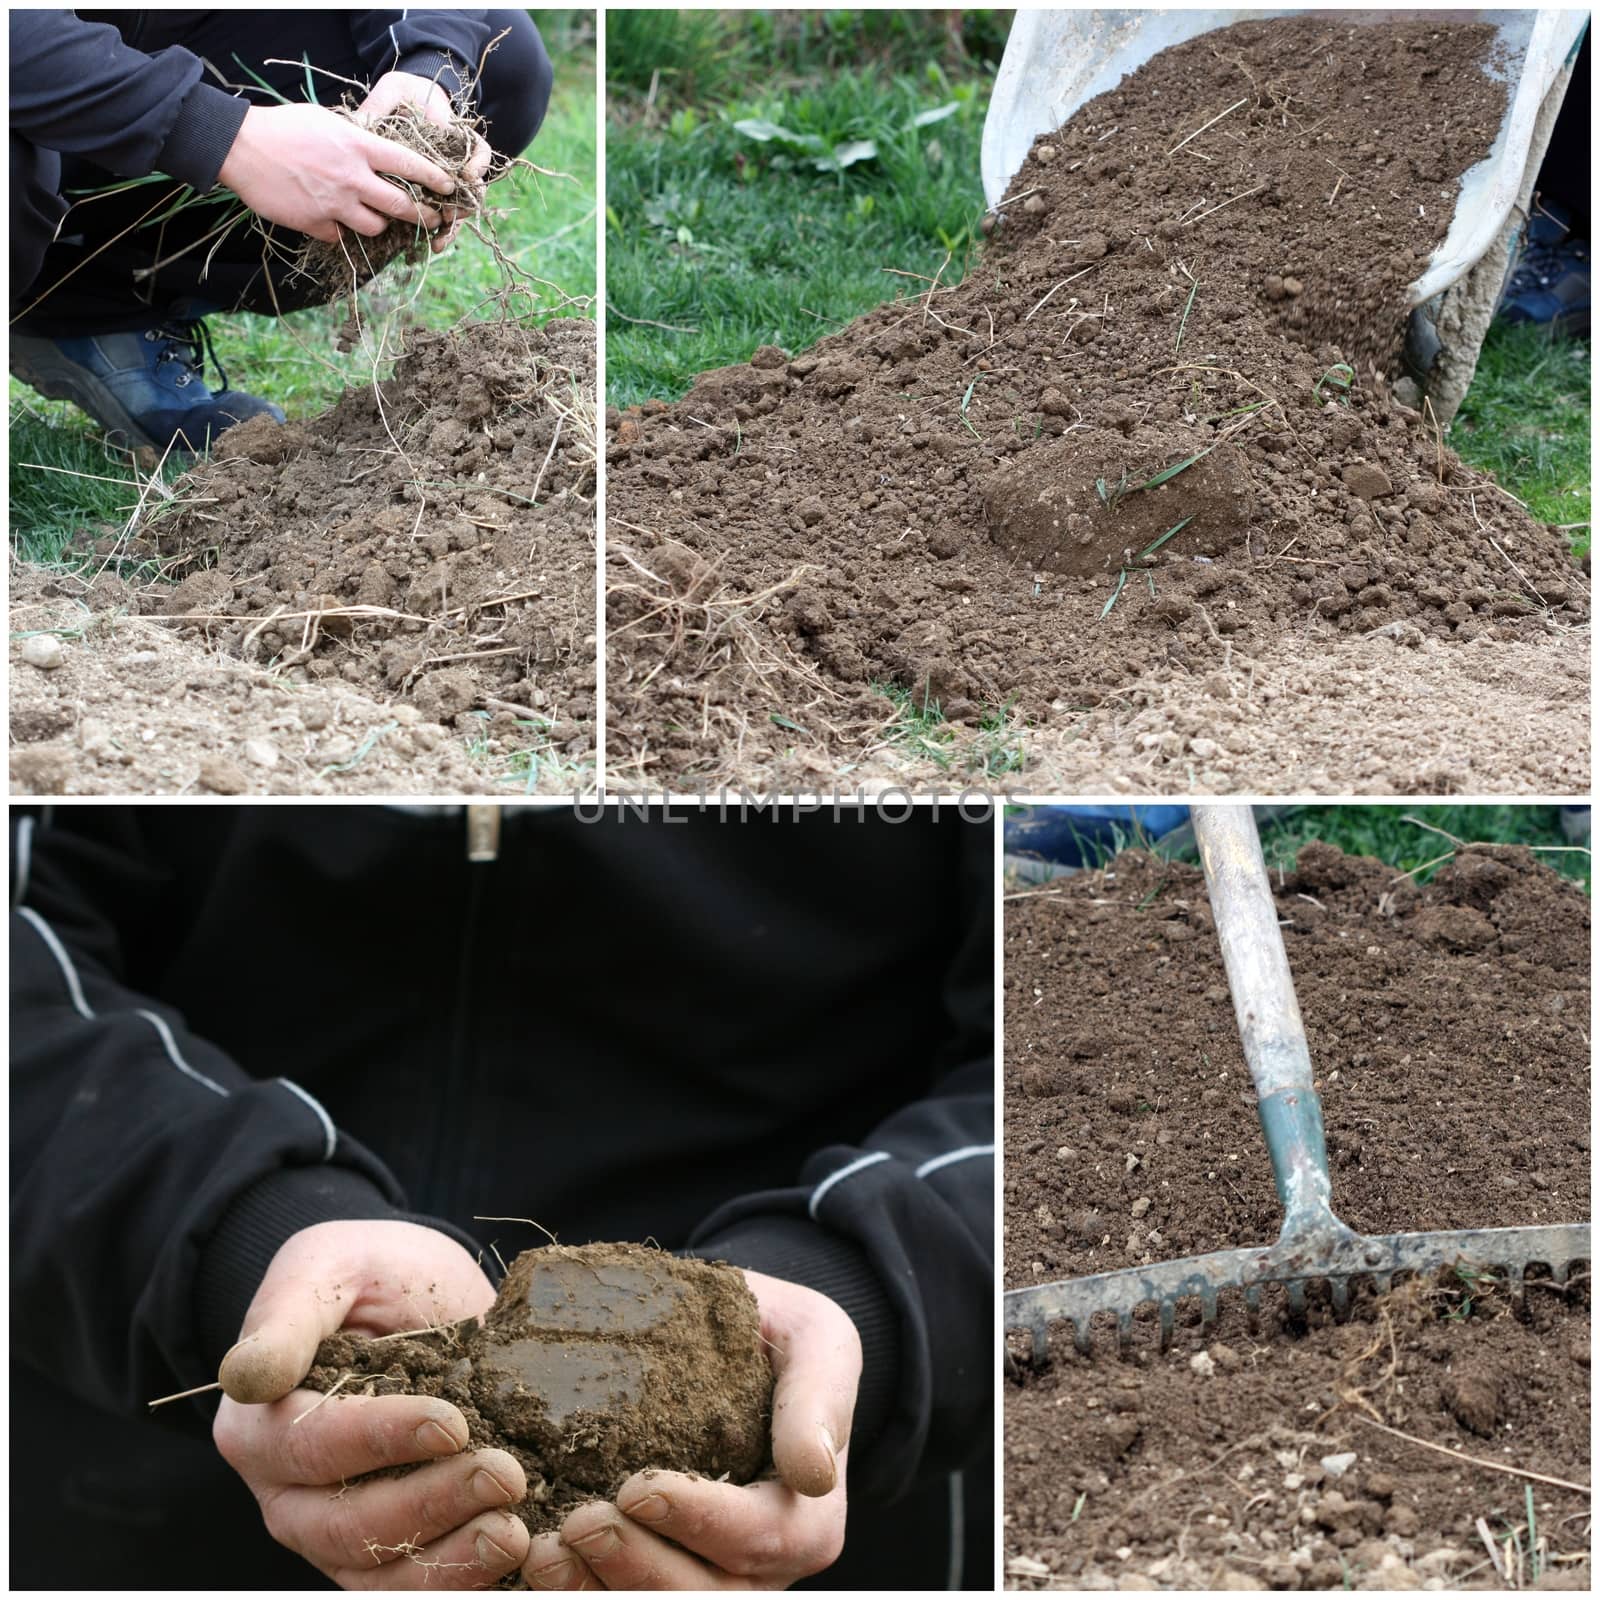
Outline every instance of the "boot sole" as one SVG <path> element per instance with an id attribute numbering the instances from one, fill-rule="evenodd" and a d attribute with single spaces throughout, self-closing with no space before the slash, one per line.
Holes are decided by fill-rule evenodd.
<path id="1" fill-rule="evenodd" d="M 122 447 L 160 449 L 154 439 L 139 426 L 106 386 L 80 366 L 40 352 L 19 351 L 13 341 L 9 369 L 44 397 L 71 402 L 105 429 L 109 442 Z"/>

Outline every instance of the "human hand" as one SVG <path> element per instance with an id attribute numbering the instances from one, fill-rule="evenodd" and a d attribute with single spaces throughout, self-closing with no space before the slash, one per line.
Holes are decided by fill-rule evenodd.
<path id="1" fill-rule="evenodd" d="M 456 114 L 450 96 L 436 81 L 414 74 L 396 71 L 387 73 L 378 79 L 354 114 L 356 121 L 370 128 L 402 106 L 410 106 L 435 125 L 447 125 Z M 462 179 L 480 195 L 492 158 L 491 146 L 475 132 L 473 154 L 463 170 Z M 457 234 L 462 218 L 470 214 L 468 210 L 447 206 L 443 212 L 445 227 L 431 240 L 431 249 L 437 253 L 447 248 Z"/>
<path id="2" fill-rule="evenodd" d="M 330 244 L 338 242 L 340 224 L 368 238 L 382 233 L 392 220 L 434 231 L 441 226 L 441 211 L 419 202 L 379 174 L 389 173 L 442 195 L 455 191 L 455 182 L 444 170 L 420 154 L 374 134 L 346 117 L 314 104 L 289 104 L 249 109 L 217 177 L 256 214 Z"/>
<path id="3" fill-rule="evenodd" d="M 487 1311 L 495 1292 L 467 1251 L 435 1229 L 404 1222 L 336 1222 L 312 1226 L 293 1235 L 276 1253 L 245 1317 L 242 1339 L 224 1357 L 219 1374 L 225 1393 L 212 1430 L 217 1449 L 257 1497 L 269 1533 L 344 1588 L 483 1587 L 515 1569 L 527 1550 L 526 1526 L 506 1509 L 524 1499 L 527 1483 L 518 1461 L 500 1450 L 466 1451 L 468 1428 L 458 1409 L 439 1399 L 418 1396 L 324 1397 L 295 1387 L 310 1369 L 320 1340 L 342 1328 L 374 1335 L 451 1322 Z M 381 1467 L 430 1462 L 404 1477 L 350 1482 Z"/>
<path id="4" fill-rule="evenodd" d="M 771 1445 L 777 1477 L 742 1486 L 704 1480 L 683 1473 L 649 1470 L 634 1475 L 618 1492 L 615 1503 L 586 1504 L 568 1515 L 559 1532 L 533 1538 L 522 1570 L 534 1589 L 778 1589 L 830 1566 L 843 1548 L 846 1513 L 845 1467 L 862 1357 L 856 1328 L 836 1302 L 808 1288 L 749 1271 L 745 1279 L 758 1302 L 775 1378 Z"/>

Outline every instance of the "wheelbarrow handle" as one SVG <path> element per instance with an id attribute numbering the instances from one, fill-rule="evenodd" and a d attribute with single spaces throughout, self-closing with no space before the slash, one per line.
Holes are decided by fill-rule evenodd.
<path id="1" fill-rule="evenodd" d="M 1321 1226 L 1331 1220 L 1330 1190 L 1321 1106 L 1314 1088 L 1309 1050 L 1254 818 L 1248 804 L 1194 805 L 1191 813 L 1243 1047 L 1257 1095 L 1258 1109 L 1285 1215 L 1285 1235 Z"/>

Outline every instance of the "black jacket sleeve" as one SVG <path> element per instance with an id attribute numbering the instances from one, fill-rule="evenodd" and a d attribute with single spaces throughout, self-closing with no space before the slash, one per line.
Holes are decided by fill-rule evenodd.
<path id="1" fill-rule="evenodd" d="M 945 985 L 950 1045 L 930 1093 L 888 1116 L 859 1146 L 835 1145 L 812 1153 L 790 1186 L 741 1197 L 719 1208 L 691 1236 L 691 1252 L 802 1284 L 832 1297 L 853 1318 L 863 1343 L 863 1371 L 854 1419 L 849 1474 L 852 1494 L 890 1501 L 920 1479 L 959 1470 L 991 1444 L 994 1382 L 994 1122 L 992 896 L 988 830 L 973 830 L 978 845 L 968 869 L 969 938 L 952 963 Z"/>
<path id="2" fill-rule="evenodd" d="M 246 100 L 202 79 L 204 68 L 198 56 L 176 45 L 150 55 L 126 45 L 115 27 L 82 19 L 70 10 L 10 12 L 10 130 L 36 145 L 88 159 L 118 175 L 138 178 L 159 170 L 204 191 L 211 188 L 249 107 Z"/>
<path id="3" fill-rule="evenodd" d="M 129 906 L 162 895 L 160 876 L 137 856 L 57 830 L 47 852 L 32 850 L 34 818 L 13 813 L 13 905 L 10 919 L 11 1009 L 12 1348 L 15 1355 L 93 1404 L 140 1413 L 149 1399 L 212 1379 L 271 1257 L 291 1234 L 318 1221 L 363 1219 L 411 1220 L 394 1179 L 370 1151 L 337 1130 L 321 1105 L 287 1078 L 252 1079 L 221 1052 L 188 1031 L 181 1016 L 130 989 L 122 980 L 122 934 L 99 898 Z"/>
<path id="4" fill-rule="evenodd" d="M 358 53 L 374 79 L 386 72 L 398 70 L 437 81 L 458 101 L 465 82 L 475 79 L 492 34 L 488 10 L 371 11 L 351 13 L 352 36 Z"/>

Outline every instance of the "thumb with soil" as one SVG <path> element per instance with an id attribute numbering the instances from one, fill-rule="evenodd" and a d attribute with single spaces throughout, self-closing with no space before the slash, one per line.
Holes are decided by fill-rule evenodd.
<path id="1" fill-rule="evenodd" d="M 467 1251 L 440 1231 L 403 1221 L 321 1223 L 293 1234 L 275 1254 L 245 1315 L 242 1337 L 221 1361 L 219 1377 L 225 1394 L 213 1424 L 213 1443 L 257 1499 L 268 1534 L 344 1588 L 483 1587 L 517 1568 L 527 1551 L 528 1531 L 510 1509 L 525 1499 L 528 1485 L 521 1464 L 505 1450 L 468 1450 L 469 1428 L 459 1409 L 441 1399 L 415 1394 L 357 1394 L 329 1399 L 300 1389 L 323 1339 L 343 1329 L 374 1336 L 457 1322 L 487 1310 L 495 1292 Z"/>
<path id="2" fill-rule="evenodd" d="M 239 1341 L 224 1355 L 218 1375 L 225 1394 L 241 1404 L 267 1404 L 289 1394 L 309 1372 L 321 1340 L 343 1328 L 372 1335 L 453 1322 L 483 1313 L 494 1300 L 494 1288 L 469 1254 L 456 1241 L 433 1229 L 409 1222 L 325 1222 L 296 1232 L 276 1253 L 246 1314 Z"/>

